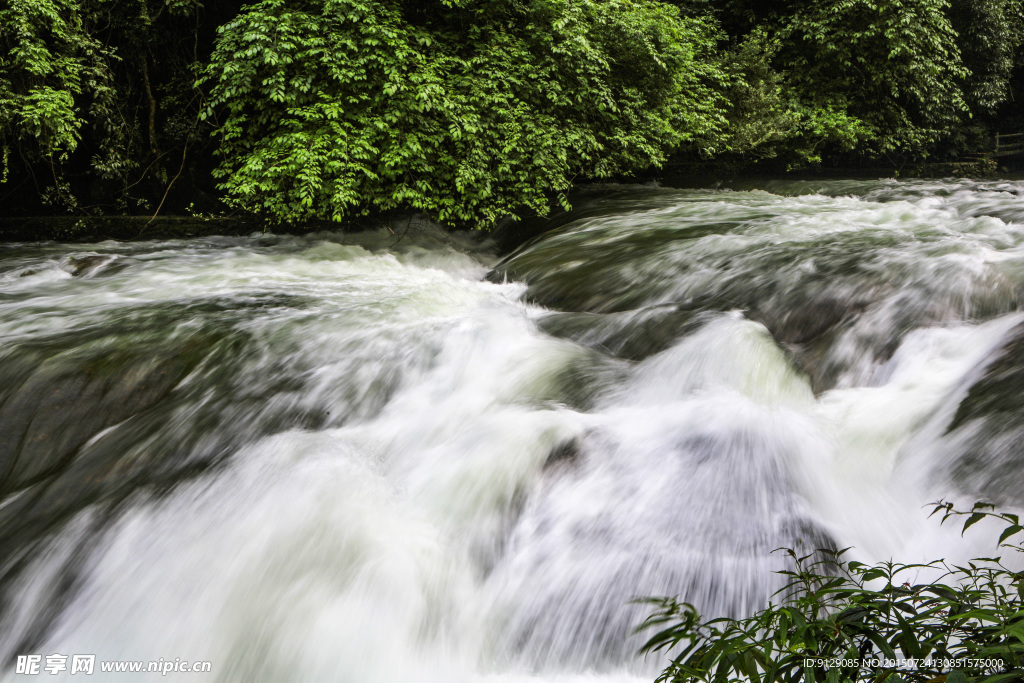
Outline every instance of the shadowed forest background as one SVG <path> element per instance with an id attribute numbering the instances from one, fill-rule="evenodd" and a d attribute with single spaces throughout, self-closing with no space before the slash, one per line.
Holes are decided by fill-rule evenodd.
<path id="1" fill-rule="evenodd" d="M 664 167 L 769 172 L 814 168 L 878 167 L 963 159 L 991 148 L 994 133 L 1020 133 L 1024 22 L 1020 0 L 679 0 L 268 0 L 251 4 L 181 0 L 6 0 L 0 4 L 0 209 L 5 214 L 123 214 L 240 212 L 288 222 L 415 210 L 445 224 L 486 229 L 505 216 L 546 215 L 576 182 L 648 175 Z"/>

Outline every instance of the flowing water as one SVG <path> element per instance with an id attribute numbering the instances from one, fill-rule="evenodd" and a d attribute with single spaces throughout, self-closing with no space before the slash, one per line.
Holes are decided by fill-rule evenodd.
<path id="1" fill-rule="evenodd" d="M 680 595 L 709 614 L 746 614 L 760 608 L 779 585 L 780 547 L 852 547 L 857 558 L 916 560 L 989 554 L 992 538 L 940 528 L 922 506 L 943 496 L 969 504 L 981 496 L 1011 507 L 1024 504 L 1024 403 L 1024 182 L 764 182 L 759 189 L 689 190 L 608 186 L 581 197 L 572 219 L 499 262 L 485 242 L 421 226 L 410 231 L 126 243 L 8 245 L 0 254 L 0 677 L 13 680 L 17 654 L 94 653 L 101 660 L 208 660 L 214 671 L 182 680 L 506 683 L 652 680 L 662 662 L 638 657 L 639 596 Z"/>

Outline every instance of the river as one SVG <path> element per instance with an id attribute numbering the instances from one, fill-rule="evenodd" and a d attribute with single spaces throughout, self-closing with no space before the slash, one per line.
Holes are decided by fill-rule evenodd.
<path id="1" fill-rule="evenodd" d="M 709 614 L 747 615 L 765 604 L 786 564 L 776 548 L 852 547 L 852 557 L 909 561 L 988 554 L 992 538 L 940 527 L 923 506 L 942 497 L 969 505 L 981 497 L 1015 508 L 1024 503 L 1024 406 L 1024 181 L 774 181 L 713 191 L 608 185 L 582 193 L 572 219 L 500 260 L 484 237 L 401 223 L 392 231 L 91 244 L 16 244 L 0 249 L 0 665 L 10 681 L 18 654 L 95 654 L 102 660 L 200 660 L 212 662 L 212 674 L 167 676 L 168 680 L 477 683 L 651 681 L 663 662 L 637 657 L 636 627 L 648 613 L 635 597 L 680 595 Z"/>

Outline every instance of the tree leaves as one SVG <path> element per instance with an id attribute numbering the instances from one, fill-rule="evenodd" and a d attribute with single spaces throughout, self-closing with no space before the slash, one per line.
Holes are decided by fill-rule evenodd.
<path id="1" fill-rule="evenodd" d="M 795 568 L 783 572 L 791 582 L 774 596 L 782 600 L 747 618 L 702 620 L 692 607 L 673 600 L 649 601 L 658 608 L 640 630 L 656 626 L 659 632 L 647 642 L 642 651 L 667 651 L 673 658 L 658 680 L 667 682 L 728 680 L 877 682 L 902 680 L 911 682 L 976 680 L 994 683 L 1024 677 L 1024 592 L 1019 575 L 1006 568 L 998 558 L 978 559 L 959 569 L 938 561 L 923 565 L 903 565 L 890 562 L 872 566 L 842 560 L 842 553 L 820 552 L 802 556 L 789 550 Z M 991 506 L 982 504 L 964 513 L 941 501 L 932 512 L 943 511 L 947 517 L 992 518 L 1016 527 L 1018 521 L 1015 515 L 988 512 Z M 913 585 L 909 579 L 923 570 L 939 570 L 936 583 Z M 1018 544 L 1006 547 L 1024 551 Z"/>
<path id="2" fill-rule="evenodd" d="M 959 83 L 969 75 L 962 63 L 955 35 L 947 16 L 948 0 L 834 0 L 809 4 L 789 18 L 783 31 L 791 83 L 806 103 L 815 108 L 831 107 L 859 120 L 870 133 L 870 143 L 876 152 L 902 151 L 920 154 L 960 122 L 968 111 Z"/>
<path id="3" fill-rule="evenodd" d="M 211 87 L 211 107 L 222 111 L 220 185 L 237 205 L 287 222 L 397 209 L 422 211 L 439 222 L 485 228 L 507 215 L 545 214 L 579 178 L 606 178 L 661 164 L 669 151 L 684 141 L 713 140 L 723 129 L 722 74 L 710 60 L 717 29 L 708 19 L 681 19 L 676 9 L 652 0 L 532 0 L 467 0 L 407 23 L 398 0 L 267 0 L 247 8 L 237 19 L 222 28 L 205 82 Z"/>
<path id="4" fill-rule="evenodd" d="M 82 92 L 87 73 L 103 52 L 95 40 L 82 30 L 77 3 L 60 0 L 12 0 L 0 9 L 0 90 L 0 140 L 5 146 L 16 141 L 24 153 L 51 157 L 73 151 L 77 146 L 83 121 L 81 113 L 75 106 L 74 97 Z"/>

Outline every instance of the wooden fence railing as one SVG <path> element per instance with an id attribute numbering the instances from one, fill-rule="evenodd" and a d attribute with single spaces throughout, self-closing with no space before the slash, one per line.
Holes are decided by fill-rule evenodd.
<path id="1" fill-rule="evenodd" d="M 1024 132 L 1020 133 L 996 133 L 995 138 L 995 143 L 993 156 L 997 157 L 1024 154 Z"/>

